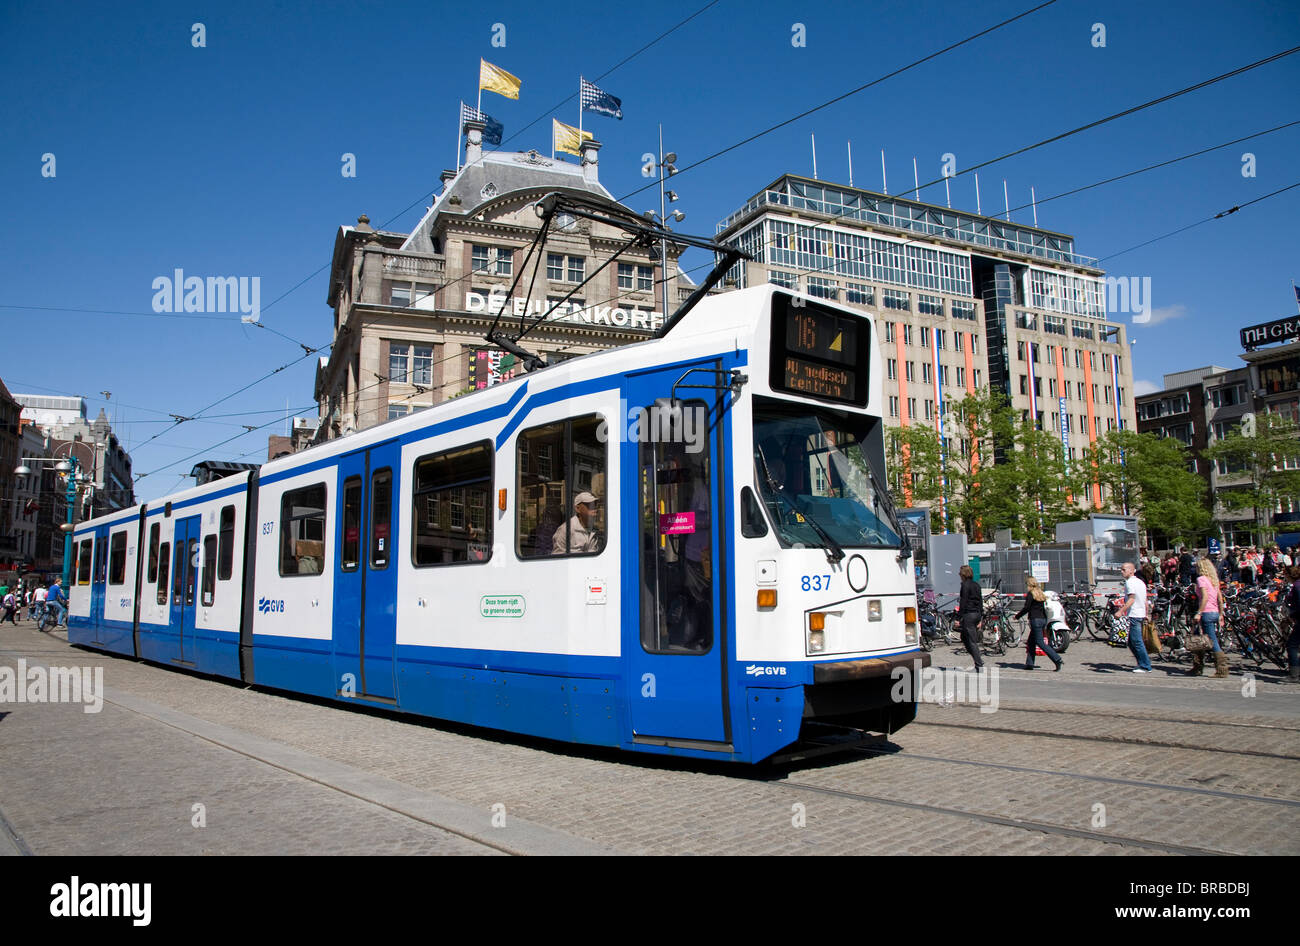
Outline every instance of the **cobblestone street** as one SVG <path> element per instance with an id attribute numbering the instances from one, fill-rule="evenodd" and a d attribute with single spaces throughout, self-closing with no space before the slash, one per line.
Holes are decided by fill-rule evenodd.
<path id="1" fill-rule="evenodd" d="M 0 847 L 15 853 L 76 855 L 121 854 L 625 853 L 634 854 L 1300 854 L 1300 692 L 1267 668 L 1245 682 L 1237 664 L 1229 680 L 1183 677 L 1182 666 L 1157 661 L 1153 675 L 1131 675 L 1129 654 L 1088 640 L 1070 646 L 1062 673 L 1017 670 L 1020 652 L 989 659 L 999 670 L 999 709 L 988 714 L 971 705 L 922 705 L 918 720 L 887 741 L 804 763 L 747 769 L 587 749 L 292 698 L 78 649 L 23 624 L 0 635 L 0 665 L 102 667 L 106 702 L 98 714 L 75 704 L 9 703 L 0 708 Z M 961 659 L 949 645 L 933 652 L 936 667 L 956 667 Z"/>

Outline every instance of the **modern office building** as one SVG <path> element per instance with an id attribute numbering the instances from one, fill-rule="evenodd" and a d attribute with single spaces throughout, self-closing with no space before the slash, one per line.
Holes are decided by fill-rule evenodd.
<path id="1" fill-rule="evenodd" d="M 1069 460 L 1079 461 L 1089 445 L 1111 428 L 1133 429 L 1132 373 L 1124 324 L 1107 320 L 1105 303 L 1114 290 L 1092 258 L 1078 255 L 1070 235 L 908 199 L 788 174 L 770 184 L 717 226 L 717 238 L 735 243 L 753 255 L 753 261 L 737 263 L 727 278 L 736 288 L 768 282 L 871 310 L 879 320 L 887 419 L 892 425 L 930 424 L 944 437 L 956 436 L 944 427 L 945 403 L 987 386 L 1004 393 L 1023 418 L 1059 435 Z M 1101 486 L 1094 485 L 1090 497 L 1095 507 L 1104 503 Z"/>
<path id="2" fill-rule="evenodd" d="M 320 415 L 313 429 L 274 439 L 268 452 L 277 453 L 338 437 L 510 378 L 518 370 L 513 357 L 488 344 L 483 337 L 499 316 L 502 327 L 514 332 L 556 305 L 553 316 L 526 336 L 524 347 L 551 362 L 644 339 L 663 321 L 660 285 L 664 271 L 655 249 L 632 248 L 576 293 L 575 288 L 598 270 L 628 239 L 624 232 L 604 223 L 561 214 L 523 272 L 527 253 L 540 228 L 536 202 L 552 192 L 578 196 L 627 214 L 598 180 L 598 141 L 584 141 L 580 164 L 547 157 L 536 152 L 484 152 L 481 121 L 467 121 L 464 166 L 442 172 L 443 190 L 411 233 L 375 231 L 365 216 L 337 231 L 327 301 L 334 310 L 335 341 L 330 356 L 319 362 L 315 390 Z M 668 243 L 669 307 L 674 307 L 696 287 L 676 271 L 680 247 Z"/>

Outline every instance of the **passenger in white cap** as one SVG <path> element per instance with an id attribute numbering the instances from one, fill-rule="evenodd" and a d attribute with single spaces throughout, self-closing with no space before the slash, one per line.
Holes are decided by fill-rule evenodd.
<path id="1" fill-rule="evenodd" d="M 557 529 L 553 538 L 553 554 L 592 553 L 600 551 L 603 543 L 601 536 L 594 528 L 594 521 L 600 502 L 592 493 L 584 491 L 577 494 L 574 500 L 575 515 L 569 520 L 566 546 L 566 531 L 563 525 Z"/>

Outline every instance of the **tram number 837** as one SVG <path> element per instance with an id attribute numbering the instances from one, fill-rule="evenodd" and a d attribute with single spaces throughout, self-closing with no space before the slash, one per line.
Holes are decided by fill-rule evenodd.
<path id="1" fill-rule="evenodd" d="M 803 575 L 801 581 L 801 589 L 804 591 L 816 591 L 829 590 L 830 587 L 831 575 L 827 574 L 825 575 Z"/>

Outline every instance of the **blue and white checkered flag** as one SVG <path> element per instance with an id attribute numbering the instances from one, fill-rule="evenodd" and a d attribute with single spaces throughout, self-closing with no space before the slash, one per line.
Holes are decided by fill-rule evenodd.
<path id="1" fill-rule="evenodd" d="M 490 145 L 501 146 L 504 128 L 502 123 L 494 119 L 486 113 L 482 112 L 477 109 L 462 102 L 461 107 L 461 126 L 467 121 L 476 120 L 484 122 L 483 141 Z"/>
<path id="2" fill-rule="evenodd" d="M 581 110 L 600 114 L 622 120 L 621 100 L 601 90 L 591 83 L 580 77 L 580 98 Z"/>

